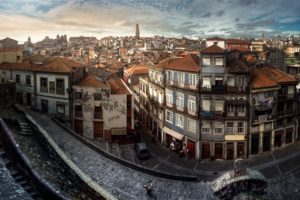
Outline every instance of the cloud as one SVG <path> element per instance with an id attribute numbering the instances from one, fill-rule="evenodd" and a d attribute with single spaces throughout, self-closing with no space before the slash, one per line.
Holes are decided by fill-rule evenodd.
<path id="1" fill-rule="evenodd" d="M 225 13 L 225 11 L 223 10 L 221 10 L 217 12 L 216 15 L 216 16 L 220 17 L 224 15 Z"/>
<path id="2" fill-rule="evenodd" d="M 9 35 L 16 36 L 16 39 L 25 40 L 28 35 L 40 36 L 31 39 L 37 39 L 42 38 L 46 35 L 55 35 L 59 33 L 68 34 L 68 36 L 80 34 L 87 35 L 95 34 L 94 36 L 101 37 L 109 35 L 134 35 L 135 28 L 135 24 L 139 22 L 140 28 L 141 36 L 160 35 L 171 36 L 199 36 L 199 34 L 211 34 L 240 35 L 248 34 L 255 35 L 264 31 L 271 33 L 282 31 L 286 33 L 292 31 L 300 31 L 299 16 L 300 5 L 297 0 L 289 0 L 288 2 L 283 0 L 212 0 L 208 1 L 200 0 L 150 0 L 88 0 L 78 0 L 74 1 L 68 0 L 51 0 L 47 1 L 33 0 L 11 0 L 1 2 L 0 7 L 0 39 L 5 36 Z"/>

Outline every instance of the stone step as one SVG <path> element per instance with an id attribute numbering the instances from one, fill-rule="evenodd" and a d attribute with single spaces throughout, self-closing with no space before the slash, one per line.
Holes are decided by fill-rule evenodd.
<path id="1" fill-rule="evenodd" d="M 25 180 L 18 181 L 18 184 L 22 186 L 24 186 L 28 184 L 28 181 L 24 179 Z"/>
<path id="2" fill-rule="evenodd" d="M 26 132 L 32 132 L 34 130 L 30 129 L 23 129 L 22 127 L 21 131 Z"/>
<path id="3" fill-rule="evenodd" d="M 16 170 L 12 168 L 13 169 L 9 169 L 11 176 L 15 178 L 16 177 L 20 175 L 20 173 Z"/>
<path id="4" fill-rule="evenodd" d="M 28 136 L 32 136 L 34 134 L 31 132 L 27 132 L 21 131 L 21 135 Z"/>
<path id="5" fill-rule="evenodd" d="M 12 164 L 11 160 L 7 159 L 9 158 L 4 157 L 2 158 L 4 163 L 6 167 L 8 167 L 12 166 Z"/>
<path id="6" fill-rule="evenodd" d="M 33 192 L 34 190 L 30 185 L 26 185 L 22 188 L 26 191 L 29 192 Z"/>
<path id="7" fill-rule="evenodd" d="M 26 179 L 23 177 L 25 176 L 19 175 L 14 178 L 16 182 L 19 182 L 20 180 L 20 182 Z"/>

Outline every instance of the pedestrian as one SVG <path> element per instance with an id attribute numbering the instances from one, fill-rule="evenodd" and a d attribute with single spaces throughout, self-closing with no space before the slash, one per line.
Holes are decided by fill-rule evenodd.
<path id="1" fill-rule="evenodd" d="M 146 188 L 147 195 L 150 195 L 151 197 L 152 193 L 152 180 L 150 179 L 149 178 L 146 184 L 147 185 L 144 185 L 145 190 Z"/>

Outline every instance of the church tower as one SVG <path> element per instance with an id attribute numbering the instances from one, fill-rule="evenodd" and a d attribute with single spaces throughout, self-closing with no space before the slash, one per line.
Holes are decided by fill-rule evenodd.
<path id="1" fill-rule="evenodd" d="M 139 39 L 140 37 L 139 26 L 140 25 L 136 24 L 136 36 L 135 34 L 136 39 Z"/>

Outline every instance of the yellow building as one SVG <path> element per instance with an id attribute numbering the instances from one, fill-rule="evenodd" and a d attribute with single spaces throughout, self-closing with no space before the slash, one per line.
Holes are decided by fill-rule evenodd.
<path id="1" fill-rule="evenodd" d="M 0 49 L 0 64 L 4 62 L 13 63 L 21 63 L 23 59 L 23 56 L 22 49 L 16 48 L 3 48 L 5 49 Z"/>

